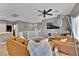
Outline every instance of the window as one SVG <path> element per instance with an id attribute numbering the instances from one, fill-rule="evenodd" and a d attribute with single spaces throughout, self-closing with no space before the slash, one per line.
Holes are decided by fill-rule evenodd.
<path id="1" fill-rule="evenodd" d="M 72 28 L 74 36 L 74 38 L 76 38 L 79 42 L 79 16 L 78 16 L 74 18 L 72 18 Z"/>

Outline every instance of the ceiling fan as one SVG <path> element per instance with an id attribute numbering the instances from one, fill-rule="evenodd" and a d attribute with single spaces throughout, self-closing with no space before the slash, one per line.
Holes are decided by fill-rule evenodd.
<path id="1" fill-rule="evenodd" d="M 43 16 L 45 19 L 46 15 L 48 15 L 52 16 L 53 14 L 48 13 L 53 10 L 51 9 L 47 10 L 48 11 L 44 10 L 43 11 L 39 10 L 37 11 L 41 13 L 40 15 L 36 15 L 38 16 L 45 15 Z"/>

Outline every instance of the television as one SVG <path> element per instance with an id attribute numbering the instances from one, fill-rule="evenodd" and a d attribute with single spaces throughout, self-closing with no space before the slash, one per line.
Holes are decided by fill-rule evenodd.
<path id="1" fill-rule="evenodd" d="M 47 29 L 59 29 L 60 27 L 53 25 L 53 23 L 52 22 L 48 22 L 47 25 Z"/>

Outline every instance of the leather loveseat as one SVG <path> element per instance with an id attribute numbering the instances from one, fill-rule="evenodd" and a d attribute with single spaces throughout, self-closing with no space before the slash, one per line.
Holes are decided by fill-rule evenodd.
<path id="1" fill-rule="evenodd" d="M 61 52 L 70 56 L 75 56 L 76 54 L 74 45 L 74 41 L 72 37 L 70 36 L 60 36 L 56 37 L 53 41 L 52 39 L 52 43 L 55 45 L 52 47 L 56 48 L 54 47 L 58 48 L 59 52 Z M 79 44 L 77 44 L 77 50 L 79 54 Z M 64 42 L 60 41 L 65 39 L 67 39 L 66 42 L 62 41 Z"/>
<path id="2" fill-rule="evenodd" d="M 28 42 L 28 40 L 16 37 L 12 36 L 10 36 L 9 38 L 8 36 L 7 45 L 7 49 L 10 55 L 13 56 L 30 56 L 30 54 L 27 48 Z"/>

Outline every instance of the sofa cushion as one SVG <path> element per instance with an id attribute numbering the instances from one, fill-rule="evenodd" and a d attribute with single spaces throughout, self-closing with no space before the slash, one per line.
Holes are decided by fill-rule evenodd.
<path id="1" fill-rule="evenodd" d="M 67 42 L 68 39 L 64 38 L 64 39 L 59 40 L 62 42 Z"/>
<path id="2" fill-rule="evenodd" d="M 67 39 L 67 42 L 74 42 L 74 39 L 70 36 L 56 36 L 55 39 L 59 41 L 64 41 L 64 39 Z"/>

